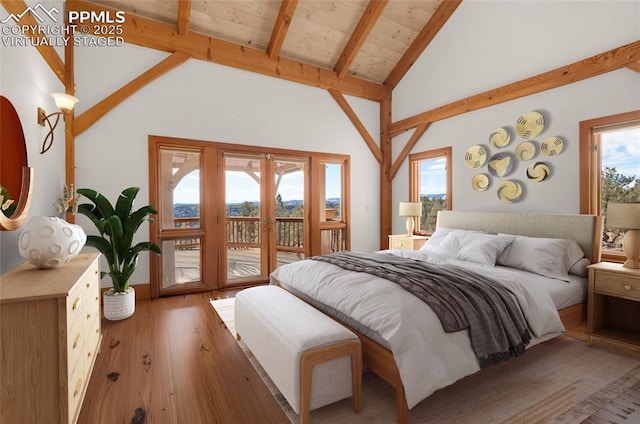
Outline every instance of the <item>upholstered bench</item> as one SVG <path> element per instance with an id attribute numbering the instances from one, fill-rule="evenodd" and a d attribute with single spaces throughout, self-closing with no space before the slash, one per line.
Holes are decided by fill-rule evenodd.
<path id="1" fill-rule="evenodd" d="M 354 410 L 359 413 L 361 406 L 361 345 L 356 335 L 329 317 L 285 290 L 276 286 L 261 286 L 243 290 L 237 294 L 235 300 L 235 326 L 238 339 L 244 342 L 281 392 L 296 413 L 300 414 L 300 424 L 308 423 L 309 411 L 352 396 Z"/>

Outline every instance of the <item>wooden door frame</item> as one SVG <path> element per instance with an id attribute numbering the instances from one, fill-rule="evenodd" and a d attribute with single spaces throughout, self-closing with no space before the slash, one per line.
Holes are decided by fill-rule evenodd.
<path id="1" fill-rule="evenodd" d="M 206 187 L 215 187 L 218 193 L 225 191 L 224 178 L 219 178 L 220 156 L 224 153 L 248 153 L 268 154 L 282 158 L 305 158 L 308 164 L 305 176 L 304 198 L 305 206 L 305 256 L 320 254 L 322 230 L 338 224 L 345 228 L 346 249 L 350 249 L 350 156 L 348 155 L 265 147 L 153 135 L 148 135 L 150 205 L 158 205 L 160 197 L 158 182 L 158 151 L 160 146 L 181 149 L 201 149 L 201 206 L 200 210 L 201 228 L 204 232 L 203 236 L 201 271 L 202 283 L 209 289 L 229 288 L 230 286 L 222 286 L 220 270 L 224 266 L 226 273 L 226 264 L 222 265 L 221 237 L 225 235 L 219 230 L 223 224 L 225 211 L 219 196 L 206 195 Z M 343 163 L 342 198 L 343 216 L 341 223 L 319 223 L 320 215 L 314 206 L 319 200 L 318 184 L 322 182 L 314 180 L 317 165 L 324 162 Z M 152 258 L 150 265 L 151 298 L 160 298 L 161 258 Z M 150 226 L 150 240 L 155 243 L 159 242 L 159 223 L 153 221 Z M 269 208 L 276 209 L 269 196 L 265 201 Z M 216 172 L 207 172 L 208 167 L 215 167 Z M 202 287 L 192 291 L 201 291 Z"/>

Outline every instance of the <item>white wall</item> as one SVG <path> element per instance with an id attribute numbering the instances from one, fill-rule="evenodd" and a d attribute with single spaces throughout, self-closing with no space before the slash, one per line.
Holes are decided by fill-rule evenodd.
<path id="1" fill-rule="evenodd" d="M 53 206 L 63 189 L 65 168 L 64 159 L 64 126 L 62 122 L 55 132 L 53 147 L 42 156 L 39 151 L 47 130 L 37 124 L 37 108 L 42 107 L 49 113 L 57 111 L 54 101 L 50 93 L 64 91 L 64 87 L 34 47 L 26 46 L 7 46 L 0 42 L 0 93 L 11 101 L 20 117 L 27 147 L 28 165 L 34 168 L 33 199 L 27 221 L 34 215 L 56 216 L 56 212 Z M 5 272 L 24 261 L 18 254 L 18 238 L 22 229 L 12 231 L 0 231 L 0 272 Z M 4 9 L 0 8 L 0 15 L 5 18 Z"/>
<path id="2" fill-rule="evenodd" d="M 346 154 L 351 156 L 351 177 L 352 248 L 359 250 L 378 249 L 379 238 L 379 166 L 360 135 L 330 95 L 323 90 L 196 60 L 190 60 L 153 82 L 119 105 L 76 139 L 76 187 L 92 187 L 114 200 L 123 188 L 135 185 L 142 187 L 137 204 L 148 201 L 148 134 L 261 146 Z M 76 76 L 78 104 L 76 116 L 164 58 L 167 54 L 135 46 L 126 45 L 122 47 L 84 47 L 76 49 Z M 351 104 L 374 138 L 379 136 L 379 103 L 349 97 Z M 145 283 L 149 280 L 148 255 L 143 254 L 132 283 Z M 90 232 L 90 226 L 83 216 L 77 220 Z M 144 228 L 140 240 L 149 236 Z"/>
<path id="3" fill-rule="evenodd" d="M 448 146 L 453 147 L 453 208 L 461 210 L 554 212 L 561 213 L 579 213 L 579 121 L 640 109 L 640 74 L 625 68 L 583 81 L 433 123 L 411 152 L 417 152 Z M 493 1 L 465 0 L 393 92 L 393 121 L 398 120 L 569 64 L 640 39 L 640 1 Z M 526 192 L 520 202 L 505 206 L 498 198 L 495 190 L 503 179 L 493 178 L 491 187 L 486 192 L 476 192 L 471 187 L 471 179 L 478 172 L 488 173 L 486 164 L 478 170 L 468 168 L 463 161 L 466 148 L 478 144 L 489 148 L 488 138 L 495 128 L 507 127 L 515 137 L 515 122 L 520 115 L 531 110 L 541 112 L 545 118 L 545 131 L 535 138 L 538 145 L 547 137 L 560 136 L 565 142 L 565 150 L 558 156 L 550 158 L 538 154 L 535 159 L 550 163 L 551 177 L 540 184 L 527 180 L 525 172 L 531 162 L 519 162 L 510 178 L 520 181 Z M 403 232 L 404 220 L 397 216 L 397 203 L 408 198 L 408 170 L 406 162 L 400 169 L 393 183 L 394 232 Z M 394 156 L 400 152 L 410 133 L 405 133 L 393 139 Z M 504 150 L 513 152 L 522 138 L 516 136 Z M 498 149 L 489 149 L 489 155 L 496 153 Z"/>

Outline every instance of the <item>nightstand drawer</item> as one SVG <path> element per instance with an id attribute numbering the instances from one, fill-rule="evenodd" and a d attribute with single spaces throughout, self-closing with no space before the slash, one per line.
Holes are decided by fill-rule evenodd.
<path id="1" fill-rule="evenodd" d="M 393 235 L 389 235 L 389 249 L 404 250 L 417 250 L 421 248 L 428 239 L 428 237 L 424 236 Z"/>
<path id="2" fill-rule="evenodd" d="M 598 293 L 640 300 L 640 278 L 621 278 L 621 276 L 612 273 L 598 272 L 594 287 L 595 292 Z"/>
<path id="3" fill-rule="evenodd" d="M 407 238 L 392 238 L 391 241 L 390 245 L 390 249 L 411 249 L 413 248 L 413 244 L 411 239 Z"/>

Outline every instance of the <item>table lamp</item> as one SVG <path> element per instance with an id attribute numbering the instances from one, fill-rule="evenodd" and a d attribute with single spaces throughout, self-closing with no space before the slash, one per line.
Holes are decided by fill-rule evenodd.
<path id="1" fill-rule="evenodd" d="M 422 206 L 421 202 L 399 202 L 399 216 L 403 216 L 407 217 L 406 222 L 406 227 L 408 236 L 412 236 L 414 229 L 414 218 L 422 215 Z"/>
<path id="2" fill-rule="evenodd" d="M 607 213 L 605 223 L 605 228 L 614 229 L 627 229 L 623 241 L 623 251 L 627 259 L 623 266 L 627 268 L 640 269 L 640 264 L 637 259 L 640 255 L 640 203 L 620 203 L 608 202 Z"/>

